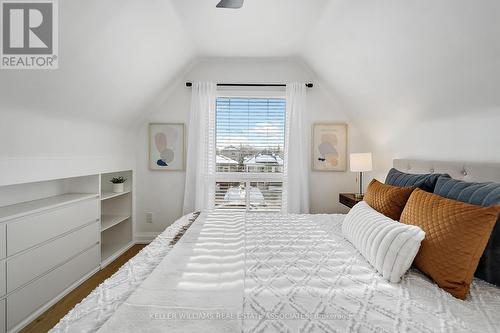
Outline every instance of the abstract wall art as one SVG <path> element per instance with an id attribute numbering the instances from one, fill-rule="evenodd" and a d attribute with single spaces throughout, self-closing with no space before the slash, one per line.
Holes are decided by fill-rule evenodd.
<path id="1" fill-rule="evenodd" d="M 319 124 L 314 124 L 312 132 L 313 139 L 312 154 L 312 171 L 346 171 L 347 167 L 347 124 L 329 124 L 321 123 Z"/>
<path id="2" fill-rule="evenodd" d="M 185 128 L 184 124 L 166 123 L 149 123 L 149 166 L 150 170 L 156 170 L 175 171 L 184 170 L 185 158 L 185 144 L 184 142 Z"/>

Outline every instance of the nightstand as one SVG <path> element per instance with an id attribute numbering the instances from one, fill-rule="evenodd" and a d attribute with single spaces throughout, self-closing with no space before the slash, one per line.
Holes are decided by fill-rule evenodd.
<path id="1" fill-rule="evenodd" d="M 354 193 L 340 193 L 339 196 L 339 202 L 348 207 L 351 208 L 356 204 L 364 199 L 362 198 L 356 198 Z"/>

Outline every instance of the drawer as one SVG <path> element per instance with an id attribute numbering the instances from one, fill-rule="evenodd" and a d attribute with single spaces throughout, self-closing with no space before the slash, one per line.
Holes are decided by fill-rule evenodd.
<path id="1" fill-rule="evenodd" d="M 7 260 L 7 290 L 10 292 L 16 289 L 64 262 L 99 242 L 100 236 L 100 224 L 97 222 L 80 229 L 69 234 L 54 240 L 41 246 Z"/>
<path id="2" fill-rule="evenodd" d="M 7 309 L 6 314 L 7 326 L 7 330 L 11 330 L 21 323 L 36 311 L 52 300 L 62 292 L 87 274 L 99 266 L 100 247 L 97 245 L 87 251 L 79 255 L 75 258 L 22 288 L 7 297 Z"/>
<path id="3" fill-rule="evenodd" d="M 7 224 L 3 223 L 1 224 L 0 225 L 0 259 L 2 259 L 6 257 L 6 225 Z"/>
<path id="4" fill-rule="evenodd" d="M 5 333 L 6 323 L 5 317 L 6 315 L 6 303 L 5 299 L 1 299 L 3 300 L 0 300 L 0 333 Z"/>
<path id="5" fill-rule="evenodd" d="M 6 264 L 5 260 L 0 260 L 0 297 L 2 297 L 6 292 Z"/>
<path id="6" fill-rule="evenodd" d="M 93 199 L 80 202 L 42 213 L 28 216 L 12 221 L 7 224 L 7 255 L 10 256 L 38 244 L 83 225 L 96 220 L 99 218 L 99 203 L 98 199 Z"/>

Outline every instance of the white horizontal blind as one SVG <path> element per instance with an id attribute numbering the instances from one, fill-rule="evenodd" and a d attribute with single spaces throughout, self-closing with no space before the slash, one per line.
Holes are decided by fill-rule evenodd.
<path id="1" fill-rule="evenodd" d="M 217 99 L 216 118 L 216 128 L 217 164 L 219 172 L 283 172 L 283 158 L 285 139 L 285 122 L 286 104 L 284 98 L 237 98 L 221 97 Z"/>
<path id="2" fill-rule="evenodd" d="M 220 209 L 230 209 L 256 211 L 279 212 L 282 207 L 282 203 L 283 181 L 275 181 L 271 182 L 265 181 L 258 182 L 250 181 L 236 182 L 226 181 L 217 181 L 215 189 L 215 208 Z"/>
<path id="3" fill-rule="evenodd" d="M 250 198 L 250 203 L 249 210 L 272 211 L 280 211 L 282 207 L 282 200 L 283 182 L 250 182 L 249 192 Z"/>
<path id="4" fill-rule="evenodd" d="M 245 182 L 216 182 L 215 193 L 215 208 L 222 209 L 230 209 L 245 210 L 247 205 L 246 200 L 246 186 Z"/>
<path id="5" fill-rule="evenodd" d="M 285 134 L 286 100 L 282 98 L 219 97 L 217 101 L 216 114 L 216 177 L 215 208 L 266 211 L 281 211 L 282 203 Z"/>

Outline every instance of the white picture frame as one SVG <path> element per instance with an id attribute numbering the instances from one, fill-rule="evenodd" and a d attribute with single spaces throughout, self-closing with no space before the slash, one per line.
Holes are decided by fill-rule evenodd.
<path id="1" fill-rule="evenodd" d="M 181 123 L 150 123 L 148 132 L 149 138 L 149 169 L 153 171 L 185 171 L 185 124 Z"/>
<path id="2" fill-rule="evenodd" d="M 345 172 L 347 169 L 347 155 L 348 125 L 345 123 L 315 123 L 312 127 L 312 171 L 328 171 Z"/>

